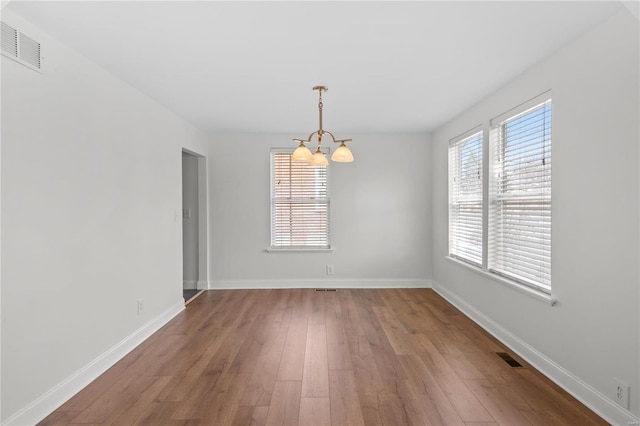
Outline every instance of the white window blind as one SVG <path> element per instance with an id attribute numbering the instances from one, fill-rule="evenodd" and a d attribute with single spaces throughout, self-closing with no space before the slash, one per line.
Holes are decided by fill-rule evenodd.
<path id="1" fill-rule="evenodd" d="M 482 174 L 483 162 L 483 139 L 482 132 L 478 132 L 470 136 L 452 140 L 449 145 L 449 255 L 482 266 L 483 238 L 483 178 Z"/>
<path id="2" fill-rule="evenodd" d="M 304 162 L 291 161 L 292 150 L 280 149 L 272 149 L 271 156 L 271 248 L 308 249 L 330 249 L 329 234 L 329 198 L 327 173 L 329 168 L 308 165 Z"/>
<path id="3" fill-rule="evenodd" d="M 551 99 L 531 107 L 522 107 L 520 112 L 513 111 L 507 119 L 498 118 L 492 121 L 490 200 L 489 213 L 489 270 L 548 293 L 551 292 Z"/>

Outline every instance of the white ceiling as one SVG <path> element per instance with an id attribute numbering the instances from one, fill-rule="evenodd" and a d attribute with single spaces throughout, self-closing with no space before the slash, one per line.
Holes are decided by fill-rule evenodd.
<path id="1" fill-rule="evenodd" d="M 351 133 L 424 132 L 433 130 L 618 10 L 620 2 L 547 1 L 515 2 L 458 1 L 392 2 L 315 2 L 113 1 L 109 2 L 79 1 L 13 1 L 5 7 L 35 24 L 206 132 L 281 132 L 304 138 L 317 128 L 317 94 L 310 89 L 319 83 L 331 88 L 324 96 L 324 127 L 339 137 L 349 137 Z"/>

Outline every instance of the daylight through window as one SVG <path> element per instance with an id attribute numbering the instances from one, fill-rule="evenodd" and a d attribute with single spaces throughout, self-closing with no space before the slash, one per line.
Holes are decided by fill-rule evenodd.
<path id="1" fill-rule="evenodd" d="M 551 285 L 551 100 L 495 124 L 492 130 L 492 180 L 490 188 L 489 229 L 489 269 L 510 278 L 539 288 L 550 293 Z"/>
<path id="2" fill-rule="evenodd" d="M 282 149 L 273 149 L 271 153 L 271 249 L 329 249 L 329 205 L 328 182 L 327 178 L 328 168 L 310 165 L 305 162 L 291 161 L 292 150 Z"/>
<path id="3" fill-rule="evenodd" d="M 449 148 L 449 172 L 450 176 L 449 185 L 449 239 L 450 255 L 466 260 L 478 265 L 482 266 L 482 251 L 483 181 L 482 171 L 483 165 L 483 158 L 482 154 L 483 142 L 482 132 L 480 131 L 473 135 L 451 142 Z"/>
<path id="4" fill-rule="evenodd" d="M 546 93 L 488 122 L 489 146 L 484 148 L 484 136 L 488 131 L 471 131 L 449 142 L 449 256 L 471 264 L 486 272 L 498 275 L 549 294 L 551 293 L 551 142 L 552 105 L 549 93 Z M 488 170 L 488 174 L 483 176 L 483 170 Z"/>

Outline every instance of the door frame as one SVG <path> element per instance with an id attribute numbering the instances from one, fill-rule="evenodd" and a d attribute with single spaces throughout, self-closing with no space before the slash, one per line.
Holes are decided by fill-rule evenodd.
<path id="1" fill-rule="evenodd" d="M 209 290 L 209 241 L 208 198 L 208 189 L 207 184 L 208 180 L 207 159 L 204 155 L 187 148 L 181 148 L 181 159 L 183 152 L 197 158 L 198 207 L 198 270 L 197 289 L 202 290 Z M 180 247 L 181 263 L 184 255 L 184 234 L 181 239 L 181 249 Z M 181 181 L 180 189 L 182 194 L 183 185 Z"/>

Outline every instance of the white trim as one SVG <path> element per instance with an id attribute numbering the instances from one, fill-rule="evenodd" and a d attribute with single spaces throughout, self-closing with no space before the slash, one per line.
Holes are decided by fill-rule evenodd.
<path id="1" fill-rule="evenodd" d="M 197 289 L 200 290 L 205 290 L 209 289 L 209 281 L 207 280 L 199 280 L 197 283 Z"/>
<path id="2" fill-rule="evenodd" d="M 605 420 L 614 425 L 627 425 L 640 424 L 640 418 L 623 408 L 591 386 L 558 364 L 478 310 L 457 295 L 433 280 L 433 289 L 444 298 L 481 327 L 516 353 L 547 377 L 558 385 Z"/>
<path id="3" fill-rule="evenodd" d="M 449 146 L 472 136 L 478 133 L 482 133 L 484 129 L 484 123 L 480 123 L 472 128 L 450 139 L 449 140 Z"/>
<path id="4" fill-rule="evenodd" d="M 265 251 L 269 253 L 327 253 L 331 253 L 335 250 L 331 247 L 329 248 L 267 248 Z"/>
<path id="5" fill-rule="evenodd" d="M 120 360 L 145 340 L 185 309 L 184 301 L 181 297 L 179 302 L 148 322 L 98 357 L 92 361 L 7 419 L 2 425 L 26 425 L 35 424 L 41 421 Z"/>
<path id="6" fill-rule="evenodd" d="M 194 280 L 183 280 L 183 289 L 197 289 L 198 281 Z"/>
<path id="7" fill-rule="evenodd" d="M 431 281 L 427 279 L 277 279 L 257 280 L 214 280 L 209 282 L 209 289 L 214 290 L 239 289 L 278 289 L 301 288 L 338 288 L 342 289 L 355 288 L 431 288 Z"/>
<path id="8" fill-rule="evenodd" d="M 477 266 L 450 256 L 444 256 L 447 260 L 455 264 L 463 267 L 484 277 L 516 290 L 533 298 L 545 302 L 551 306 L 555 306 L 558 300 L 553 296 L 536 289 L 530 286 L 525 285 L 509 279 L 492 272 L 486 271 Z"/>
<path id="9" fill-rule="evenodd" d="M 521 115 L 525 112 L 538 106 L 546 102 L 551 101 L 552 97 L 552 93 L 551 89 L 550 89 L 506 111 L 495 117 L 490 120 L 490 126 L 492 127 L 499 126 L 506 121 L 517 116 Z"/>

